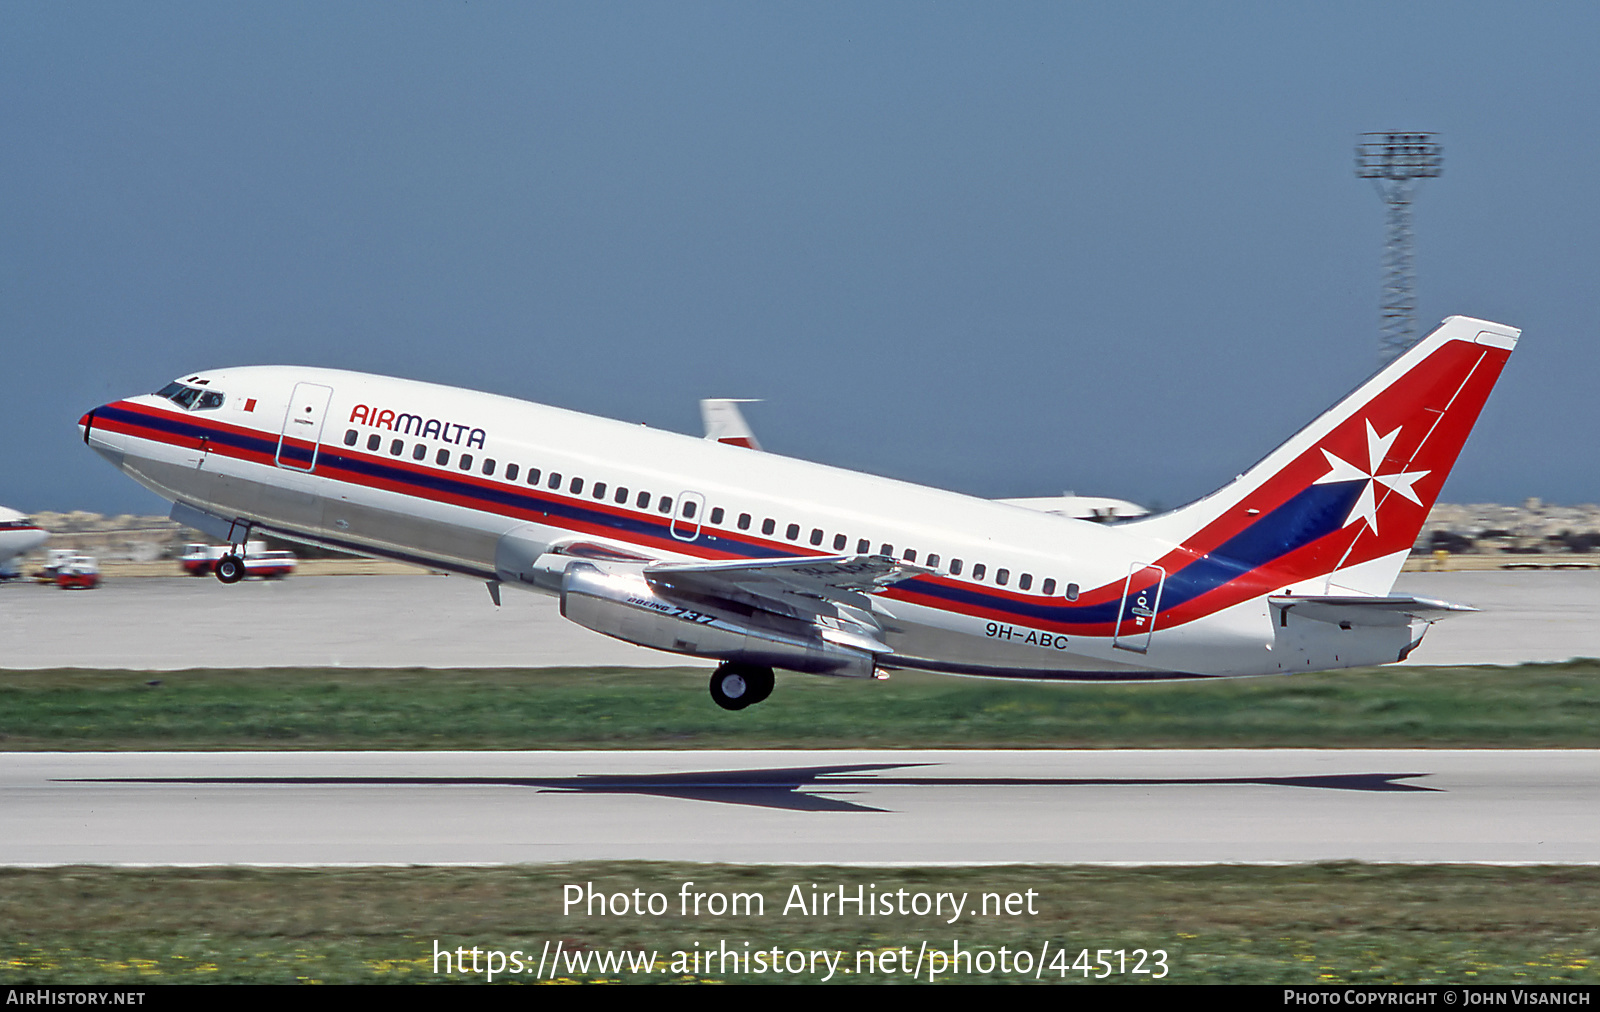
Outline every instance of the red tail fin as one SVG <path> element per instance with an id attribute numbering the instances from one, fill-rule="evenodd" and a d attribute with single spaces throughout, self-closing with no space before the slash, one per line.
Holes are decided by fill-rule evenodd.
<path id="1" fill-rule="evenodd" d="M 1449 317 L 1439 328 L 1224 488 L 1175 511 L 1125 525 L 1142 533 L 1169 540 L 1188 552 L 1232 563 L 1261 583 L 1287 587 L 1318 580 L 1321 592 L 1387 593 L 1518 338 L 1517 329 L 1465 317 Z"/>

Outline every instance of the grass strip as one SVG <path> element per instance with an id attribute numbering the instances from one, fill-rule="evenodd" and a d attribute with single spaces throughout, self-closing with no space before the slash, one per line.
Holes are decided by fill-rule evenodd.
<path id="1" fill-rule="evenodd" d="M 1124 869 L 1025 866 L 921 869 L 754 867 L 657 863 L 591 863 L 513 868 L 211 869 L 130 870 L 87 867 L 0 871 L 0 980 L 9 983 L 484 983 L 487 976 L 435 961 L 434 950 L 480 949 L 479 967 L 487 970 L 492 949 L 506 954 L 499 982 L 821 982 L 827 965 L 789 953 L 842 953 L 832 981 L 858 983 L 927 980 L 932 951 L 969 954 L 937 979 L 972 982 L 1093 982 L 1108 959 L 1107 982 L 1154 982 L 1154 973 L 1134 974 L 1137 949 L 1147 953 L 1143 966 L 1175 983 L 1594 983 L 1600 962 L 1600 869 L 1349 865 Z M 968 910 L 953 924 L 934 916 L 783 913 L 794 889 L 809 897 L 842 887 L 913 904 L 917 893 L 967 894 Z M 659 893 L 663 915 L 562 912 L 564 886 L 589 886 L 629 906 Z M 681 913 L 684 882 L 690 892 L 762 895 L 763 912 L 741 916 Z M 618 971 L 600 961 L 625 952 L 655 953 L 652 961 Z M 1004 898 L 1030 890 L 1036 913 L 1004 913 Z M 985 892 L 998 897 L 989 915 L 972 916 Z M 739 966 L 704 957 L 725 950 L 740 954 Z M 509 954 L 518 949 L 528 970 L 512 974 Z M 543 977 L 532 972 L 542 953 L 547 957 Z M 785 972 L 770 971 L 774 948 Z"/>
<path id="2" fill-rule="evenodd" d="M 0 750 L 381 749 L 1196 747 L 1594 747 L 1600 740 L 1600 660 L 1516 667 L 1380 668 L 1270 678 L 1138 684 L 1042 684 L 899 673 L 886 683 L 782 674 L 772 699 L 743 712 L 722 712 L 706 697 L 706 671 L 594 668 L 503 670 L 204 669 L 163 673 L 79 670 L 0 672 Z"/>

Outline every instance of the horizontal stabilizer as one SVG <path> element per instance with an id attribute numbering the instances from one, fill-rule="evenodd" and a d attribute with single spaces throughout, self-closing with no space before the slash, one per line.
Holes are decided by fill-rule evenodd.
<path id="1" fill-rule="evenodd" d="M 1290 611 L 1296 616 L 1345 627 L 1364 626 L 1405 627 L 1415 620 L 1430 622 L 1456 614 L 1474 612 L 1479 609 L 1464 605 L 1413 596 L 1386 596 L 1382 597 L 1273 595 L 1268 599 L 1280 623 L 1286 624 Z"/>

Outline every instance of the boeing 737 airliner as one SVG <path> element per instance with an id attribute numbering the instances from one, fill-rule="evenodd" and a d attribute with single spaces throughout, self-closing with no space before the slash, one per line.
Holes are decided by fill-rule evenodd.
<path id="1" fill-rule="evenodd" d="M 215 570 L 225 584 L 242 578 L 244 545 L 261 533 L 434 567 L 486 581 L 496 602 L 502 583 L 557 594 L 566 619 L 634 644 L 721 661 L 710 683 L 717 704 L 739 710 L 770 694 L 774 669 L 867 678 L 895 669 L 1040 679 L 1119 680 L 1270 674 L 1380 664 L 1406 658 L 1433 620 L 1466 607 L 1390 593 L 1403 561 L 1520 333 L 1486 321 L 1454 317 L 1218 492 L 1172 512 L 1102 525 L 484 393 L 350 372 L 281 366 L 205 371 L 91 411 L 79 421 L 85 443 L 174 504 L 172 517 L 234 545 Z"/>

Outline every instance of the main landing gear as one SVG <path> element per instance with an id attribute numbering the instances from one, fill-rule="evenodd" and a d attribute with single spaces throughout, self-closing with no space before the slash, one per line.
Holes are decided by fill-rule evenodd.
<path id="1" fill-rule="evenodd" d="M 772 668 L 729 662 L 725 662 L 716 669 L 710 680 L 710 692 L 713 699 L 720 707 L 729 710 L 740 710 L 766 699 L 772 692 L 774 685 L 774 674 Z"/>
<path id="2" fill-rule="evenodd" d="M 244 578 L 246 571 L 244 560 L 240 555 L 231 552 L 217 560 L 214 571 L 218 580 L 225 584 L 235 584 Z"/>

